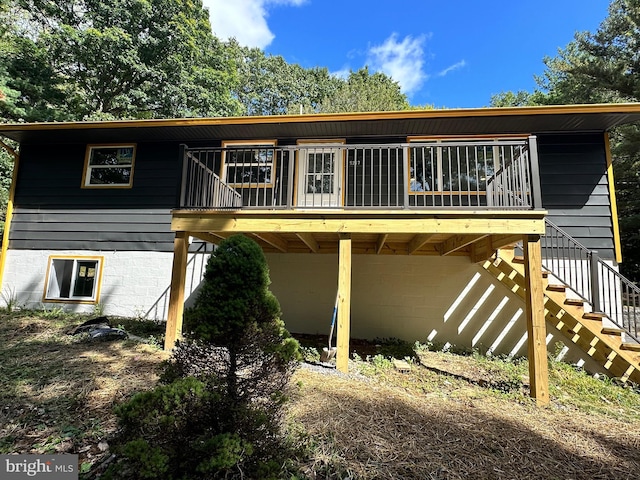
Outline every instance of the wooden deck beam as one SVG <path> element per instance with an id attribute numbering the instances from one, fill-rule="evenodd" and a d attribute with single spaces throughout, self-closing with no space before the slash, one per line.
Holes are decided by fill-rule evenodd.
<path id="1" fill-rule="evenodd" d="M 477 212 L 468 212 L 465 216 L 387 215 L 368 215 L 364 213 L 360 215 L 320 214 L 313 215 L 301 213 L 297 216 L 289 214 L 252 215 L 244 215 L 240 212 L 228 213 L 174 212 L 172 226 L 173 231 L 248 233 L 366 233 L 385 234 L 427 232 L 431 234 L 449 234 L 482 235 L 488 234 L 511 235 L 544 234 L 544 215 L 516 215 L 512 217 L 484 215 Z"/>
<path id="2" fill-rule="evenodd" d="M 452 237 L 444 242 L 440 251 L 442 256 L 445 256 L 456 251 L 466 247 L 471 244 L 488 236 L 489 235 L 457 235 Z"/>
<path id="3" fill-rule="evenodd" d="M 229 235 L 220 234 L 204 232 L 194 232 L 193 236 L 199 239 L 216 245 L 228 237 Z"/>
<path id="4" fill-rule="evenodd" d="M 548 373 L 546 339 L 546 330 L 544 304 L 544 295 L 542 275 L 540 235 L 528 235 L 523 237 L 525 267 L 525 297 L 528 343 L 529 375 L 531 396 L 536 399 L 536 403 L 540 406 L 549 405 Z"/>
<path id="5" fill-rule="evenodd" d="M 338 259 L 339 263 L 338 268 L 338 294 L 339 298 L 338 307 L 338 314 L 336 366 L 337 370 L 347 373 L 348 371 L 350 326 L 351 278 L 351 267 L 352 245 L 351 236 L 347 234 L 340 234 Z"/>
<path id="6" fill-rule="evenodd" d="M 414 236 L 411 240 L 408 245 L 408 252 L 410 255 L 417 251 L 429 241 L 435 234 L 429 233 L 431 234 L 418 234 Z"/>
<path id="7" fill-rule="evenodd" d="M 176 341 L 181 335 L 184 307 L 184 296 L 189 243 L 188 242 L 189 232 L 177 232 L 174 241 L 174 251 L 170 294 L 167 318 L 164 349 L 168 351 L 172 350 Z"/>
<path id="8" fill-rule="evenodd" d="M 266 232 L 262 232 L 258 233 L 253 232 L 252 235 L 266 243 L 277 249 L 283 253 L 288 253 L 288 245 L 286 241 L 274 234 Z"/>
<path id="9" fill-rule="evenodd" d="M 299 233 L 295 233 L 299 239 L 314 253 L 318 252 L 320 247 L 318 243 L 315 239 L 312 233 L 307 232 L 305 233 Z"/>
<path id="10" fill-rule="evenodd" d="M 383 248 L 388 237 L 388 234 L 379 234 L 376 243 L 376 254 L 380 254 Z"/>

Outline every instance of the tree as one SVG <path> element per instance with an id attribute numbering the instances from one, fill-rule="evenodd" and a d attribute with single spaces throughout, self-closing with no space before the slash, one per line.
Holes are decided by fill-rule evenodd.
<path id="1" fill-rule="evenodd" d="M 230 92 L 236 80 L 235 66 L 224 47 L 212 34 L 207 13 L 200 0 L 111 0 L 107 1 L 77 0 L 71 2 L 39 0 L 19 0 L 20 13 L 26 17 L 26 28 L 15 28 L 13 39 L 13 53 L 0 63 L 10 80 L 7 85 L 11 90 L 20 92 L 18 101 L 11 105 L 4 105 L 5 116 L 13 120 L 41 121 L 46 120 L 97 118 L 155 118 L 238 114 L 240 105 Z"/>
<path id="2" fill-rule="evenodd" d="M 5 149 L 0 147 L 0 239 L 2 238 L 6 217 L 8 200 L 12 177 L 13 163 L 13 157 L 7 153 Z"/>
<path id="3" fill-rule="evenodd" d="M 595 33 L 584 32 L 576 34 L 574 40 L 558 52 L 557 56 L 544 58 L 546 69 L 542 76 L 536 78 L 539 88 L 531 94 L 524 92 L 505 92 L 492 98 L 492 106 L 598 103 L 613 102 L 640 102 L 640 5 L 640 0 L 613 0 L 610 5 L 608 17 L 603 21 Z M 621 271 L 636 282 L 640 280 L 640 124 L 622 126 L 612 132 L 611 141 L 624 263 L 621 264 Z"/>
<path id="4" fill-rule="evenodd" d="M 259 246 L 247 237 L 238 234 L 223 241 L 211 256 L 195 306 L 185 317 L 186 341 L 179 342 L 163 376 L 163 385 L 135 397 L 117 410 L 124 429 L 115 449 L 129 461 L 118 465 L 117 478 L 234 478 L 234 471 L 241 478 L 276 478 L 289 453 L 281 432 L 281 413 L 291 375 L 300 355 L 298 344 L 288 333 L 279 317 L 280 309 L 278 301 L 268 288 L 270 282 L 266 260 Z"/>
<path id="5" fill-rule="evenodd" d="M 340 80 L 331 76 L 326 68 L 317 67 L 306 69 L 297 64 L 288 64 L 282 56 L 266 55 L 261 49 L 241 47 L 232 39 L 227 45 L 230 51 L 234 53 L 239 74 L 239 83 L 234 92 L 243 107 L 243 115 L 259 115 L 296 114 L 301 110 L 306 113 L 312 113 L 316 112 L 321 101 L 325 98 L 332 95 L 340 84 Z"/>
<path id="6" fill-rule="evenodd" d="M 405 110 L 409 108 L 408 98 L 402 92 L 399 84 L 390 77 L 380 72 L 370 73 L 367 66 L 357 71 L 351 71 L 346 81 L 340 85 L 334 94 L 323 99 L 318 110 L 323 113 L 381 111 L 390 111 Z"/>
<path id="7" fill-rule="evenodd" d="M 532 94 L 523 90 L 515 92 L 509 91 L 500 92 L 499 94 L 492 95 L 490 103 L 492 107 L 515 107 L 536 105 L 536 93 Z"/>
<path id="8" fill-rule="evenodd" d="M 287 373 L 291 362 L 298 358 L 298 344 L 288 333 L 281 319 L 279 302 L 268 288 L 270 282 L 268 268 L 263 252 L 254 241 L 242 235 L 235 235 L 222 242 L 212 255 L 207 265 L 202 286 L 193 308 L 185 318 L 185 331 L 194 339 L 215 347 L 225 347 L 228 358 L 217 375 L 226 379 L 226 392 L 234 402 L 245 401 L 255 392 L 255 384 L 266 378 L 274 385 L 282 385 L 282 382 L 275 382 L 273 377 L 281 371 Z M 244 372 L 243 377 L 238 376 L 240 371 Z"/>

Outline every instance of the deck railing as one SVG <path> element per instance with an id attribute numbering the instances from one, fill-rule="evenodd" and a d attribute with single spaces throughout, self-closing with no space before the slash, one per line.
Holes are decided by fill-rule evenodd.
<path id="1" fill-rule="evenodd" d="M 542 262 L 545 269 L 574 292 L 583 300 L 590 304 L 593 311 L 603 313 L 620 328 L 624 329 L 632 340 L 637 342 L 640 337 L 640 288 L 601 259 L 596 251 L 590 250 L 553 223 L 547 219 L 545 235 L 542 239 Z"/>
<path id="2" fill-rule="evenodd" d="M 214 171 L 212 163 L 208 158 L 213 152 L 195 152 L 184 149 L 181 195 L 180 206 L 189 206 L 193 208 L 212 208 L 225 209 L 242 207 L 242 198 L 239 192 L 224 183 Z"/>
<path id="3" fill-rule="evenodd" d="M 223 148 L 183 148 L 183 175 L 180 207 L 185 208 L 224 209 L 245 207 L 256 208 L 340 208 L 450 208 L 529 209 L 540 208 L 540 194 L 535 137 L 524 139 L 486 139 L 470 141 L 435 140 L 405 143 L 353 145 L 325 143 L 287 146 L 261 145 L 240 145 Z"/>

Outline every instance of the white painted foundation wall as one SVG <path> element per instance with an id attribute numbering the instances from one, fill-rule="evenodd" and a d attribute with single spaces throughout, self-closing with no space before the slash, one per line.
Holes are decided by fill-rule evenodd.
<path id="1" fill-rule="evenodd" d="M 167 316 L 173 258 L 173 254 L 160 252 L 102 251 L 80 251 L 70 250 L 64 251 L 8 250 L 3 283 L 3 292 L 5 297 L 12 296 L 20 307 L 35 308 L 62 308 L 69 312 L 91 313 L 96 311 L 96 306 L 91 304 L 49 302 L 43 303 L 46 271 L 50 255 L 79 257 L 88 256 L 104 256 L 100 298 L 99 303 L 104 315 L 147 318 L 157 320 L 165 320 Z M 189 253 L 185 296 L 187 303 L 193 300 L 193 293 L 199 285 L 209 254 Z"/>
<path id="2" fill-rule="evenodd" d="M 409 341 L 431 342 L 492 351 L 497 354 L 526 356 L 526 322 L 523 310 L 523 302 L 478 265 L 471 263 L 467 257 L 395 256 L 354 255 L 352 269 L 352 292 L 351 337 L 368 339 L 395 337 Z M 172 253 L 145 252 L 57 251 L 9 250 L 5 270 L 3 292 L 14 297 L 18 305 L 30 308 L 63 308 L 68 311 L 90 313 L 96 310 L 92 304 L 43 303 L 44 284 L 49 255 L 91 256 L 99 255 L 104 257 L 101 295 L 99 301 L 104 315 L 146 318 L 164 320 L 167 314 L 172 264 Z M 292 333 L 328 334 L 336 295 L 338 268 L 337 255 L 303 254 L 267 254 L 272 283 L 271 289 L 280 301 L 286 326 Z M 189 253 L 185 298 L 187 307 L 193 303 L 209 255 Z M 565 358 L 570 361 L 586 360 L 585 367 L 591 371 L 602 371 L 599 367 L 577 349 L 568 349 Z M 548 348 L 553 352 L 560 337 L 547 336 Z"/>
<path id="3" fill-rule="evenodd" d="M 393 337 L 406 340 L 489 350 L 496 354 L 527 356 L 526 321 L 523 301 L 503 286 L 488 273 L 465 257 L 354 255 L 352 259 L 352 289 L 351 338 L 371 339 Z M 328 335 L 337 288 L 338 263 L 337 255 L 289 254 L 267 254 L 272 282 L 271 289 L 280 301 L 285 323 L 291 332 Z M 565 360 L 575 362 L 582 360 L 589 371 L 602 372 L 602 368 L 573 346 L 563 352 Z M 556 343 L 565 340 L 562 336 L 548 333 L 547 342 L 550 352 L 555 353 Z"/>

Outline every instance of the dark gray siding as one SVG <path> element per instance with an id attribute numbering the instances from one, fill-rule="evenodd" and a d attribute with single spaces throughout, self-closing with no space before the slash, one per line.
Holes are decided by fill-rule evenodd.
<path id="1" fill-rule="evenodd" d="M 170 231 L 170 210 L 177 205 L 181 164 L 178 144 L 166 143 L 150 144 L 137 144 L 132 189 L 81 189 L 86 144 L 42 145 L 26 144 L 22 146 L 18 182 L 16 186 L 15 208 L 10 237 L 10 248 L 23 249 L 74 249 L 172 251 L 174 234 Z"/>
<path id="2" fill-rule="evenodd" d="M 615 259 L 611 209 L 607 175 L 607 168 L 603 133 L 576 135 L 539 135 L 538 143 L 543 207 L 549 211 L 549 219 L 579 241 L 589 249 L 598 250 L 601 257 L 610 260 Z"/>
<path id="3" fill-rule="evenodd" d="M 173 251 L 174 234 L 170 230 L 171 216 L 169 210 L 109 209 L 90 210 L 70 209 L 19 209 L 15 211 L 11 226 L 10 249 L 92 250 L 112 251 L 116 250 L 139 251 Z"/>

